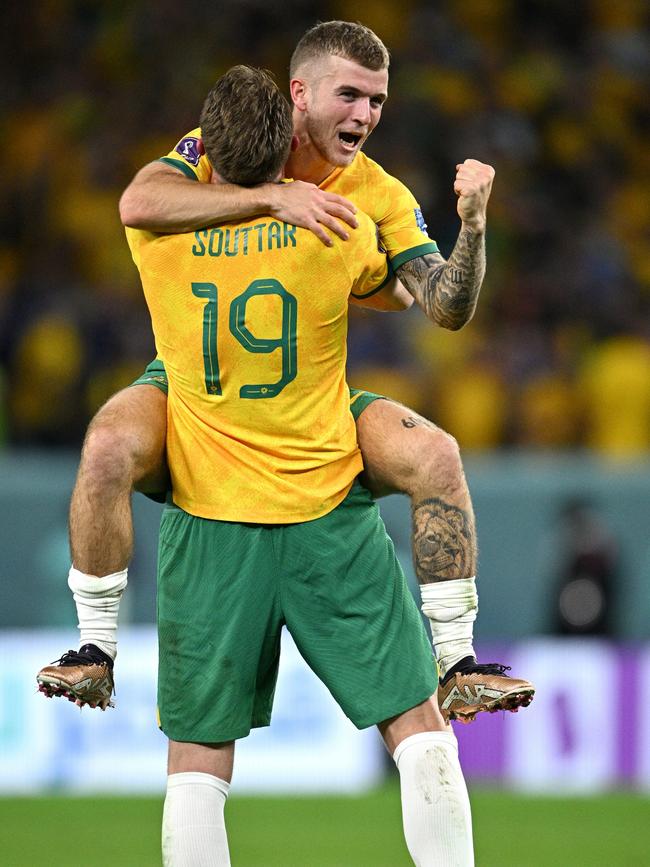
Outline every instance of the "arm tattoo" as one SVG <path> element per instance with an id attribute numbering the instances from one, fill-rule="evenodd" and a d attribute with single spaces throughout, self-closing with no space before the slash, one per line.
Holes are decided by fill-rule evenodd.
<path id="1" fill-rule="evenodd" d="M 413 505 L 413 550 L 415 570 L 419 585 L 454 579 L 470 577 L 475 574 L 476 556 L 476 541 L 472 517 L 462 510 L 437 498 L 432 498 Z"/>
<path id="2" fill-rule="evenodd" d="M 409 261 L 400 266 L 396 272 L 399 279 L 412 295 L 429 319 L 442 327 L 457 331 L 473 317 L 486 268 L 485 247 L 485 235 L 463 227 L 450 258 L 446 261 L 439 253 L 427 254 Z"/>

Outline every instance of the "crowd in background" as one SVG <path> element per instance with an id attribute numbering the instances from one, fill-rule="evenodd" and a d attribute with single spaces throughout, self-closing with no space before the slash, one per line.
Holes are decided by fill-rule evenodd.
<path id="1" fill-rule="evenodd" d="M 392 53 L 390 92 L 383 117 L 365 150 L 413 190 L 444 256 L 450 254 L 459 226 L 452 187 L 456 164 L 469 156 L 495 165 L 496 179 L 488 213 L 488 272 L 475 320 L 454 334 L 433 327 L 418 310 L 392 315 L 353 310 L 349 342 L 349 382 L 397 398 L 453 433 L 464 448 L 585 446 L 615 457 L 634 456 L 650 450 L 650 6 L 642 0 L 438 0 L 362 0 L 354 3 L 287 0 L 277 8 L 257 0 L 179 3 L 168 0 L 28 0 L 0 38 L 5 109 L 2 118 L 2 235 L 0 239 L 0 444 L 78 447 L 89 419 L 106 398 L 136 377 L 155 353 L 147 311 L 118 217 L 118 196 L 140 166 L 166 153 L 197 121 L 203 98 L 214 80 L 234 62 L 269 67 L 286 86 L 288 60 L 297 39 L 315 21 L 336 18 L 363 20 L 384 39 Z"/>

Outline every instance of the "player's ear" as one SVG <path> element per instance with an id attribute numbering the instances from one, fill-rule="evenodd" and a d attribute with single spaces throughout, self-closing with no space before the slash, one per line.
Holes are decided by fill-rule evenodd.
<path id="1" fill-rule="evenodd" d="M 309 88 L 307 82 L 303 79 L 294 78 L 290 82 L 290 92 L 291 98 L 294 104 L 299 111 L 305 111 L 307 107 L 308 101 Z"/>

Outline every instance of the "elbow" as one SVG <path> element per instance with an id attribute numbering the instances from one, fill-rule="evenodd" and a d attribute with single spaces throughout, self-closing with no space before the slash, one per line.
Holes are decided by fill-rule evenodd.
<path id="1" fill-rule="evenodd" d="M 461 321 L 442 319 L 444 320 L 438 320 L 436 324 L 446 330 L 454 332 L 459 331 L 465 326 L 466 322 L 465 321 Z"/>
<path id="2" fill-rule="evenodd" d="M 146 228 L 146 215 L 142 206 L 142 199 L 130 187 L 125 190 L 120 199 L 119 204 L 119 214 L 122 225 L 126 227 L 135 228 Z"/>
<path id="3" fill-rule="evenodd" d="M 137 212 L 134 206 L 133 199 L 128 188 L 126 189 L 120 198 L 119 203 L 119 214 L 122 225 L 128 227 L 137 228 Z"/>
<path id="4" fill-rule="evenodd" d="M 476 308 L 474 308 L 461 314 L 457 311 L 450 315 L 445 315 L 439 316 L 436 320 L 436 324 L 445 329 L 454 332 L 459 331 L 465 327 L 472 319 Z"/>

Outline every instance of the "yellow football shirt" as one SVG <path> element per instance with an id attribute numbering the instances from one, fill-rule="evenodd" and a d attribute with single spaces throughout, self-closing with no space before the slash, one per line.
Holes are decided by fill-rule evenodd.
<path id="1" fill-rule="evenodd" d="M 419 204 L 405 185 L 389 174 L 377 163 L 366 156 L 363 152 L 358 152 L 350 166 L 335 169 L 320 185 L 321 189 L 346 197 L 371 218 L 378 228 L 380 239 L 394 270 L 406 262 L 427 253 L 439 252 L 437 244 L 428 237 L 427 230 Z M 212 167 L 201 140 L 201 131 L 198 127 L 184 136 L 171 152 L 161 159 L 164 163 L 174 166 L 190 178 L 202 182 L 210 182 Z"/>
<path id="2" fill-rule="evenodd" d="M 127 228 L 127 237 L 150 310 L 158 355 L 164 360 L 169 380 L 167 449 L 175 503 L 191 514 L 206 518 L 255 523 L 287 523 L 311 520 L 329 512 L 344 499 L 362 465 L 345 377 L 348 294 L 365 295 L 379 289 L 389 276 L 387 257 L 378 250 L 375 225 L 360 212 L 360 226 L 347 243 L 334 238 L 334 247 L 326 248 L 311 232 L 264 217 L 184 234 L 162 235 Z"/>

